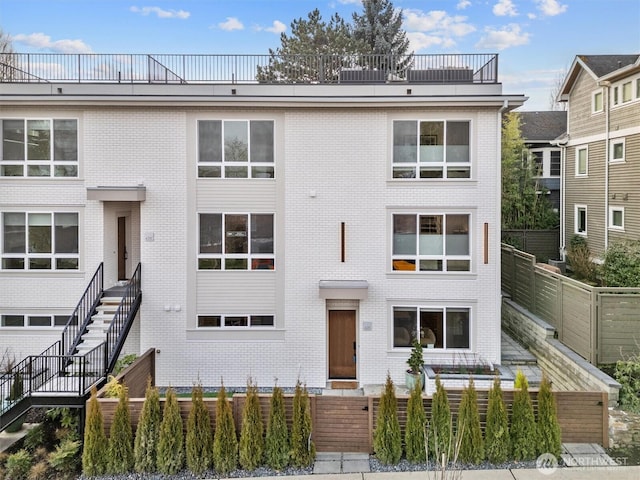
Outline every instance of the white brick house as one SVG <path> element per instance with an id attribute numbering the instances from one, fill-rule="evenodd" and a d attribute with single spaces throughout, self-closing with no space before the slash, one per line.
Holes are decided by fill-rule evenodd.
<path id="1" fill-rule="evenodd" d="M 50 72 L 3 79 L 0 97 L 3 143 L 0 161 L 0 236 L 2 259 L 0 271 L 0 349 L 10 348 L 18 357 L 38 353 L 59 337 L 62 328 L 100 262 L 104 262 L 105 289 L 128 277 L 141 262 L 143 301 L 124 351 L 137 353 L 156 347 L 157 385 L 190 386 L 198 380 L 205 386 L 244 386 L 249 375 L 261 386 L 293 385 L 298 377 L 310 387 L 325 387 L 329 379 L 352 380 L 361 385 L 382 383 L 388 371 L 396 382 L 403 383 L 411 335 L 420 335 L 426 345 L 430 328 L 436 343 L 425 351 L 426 363 L 454 363 L 462 358 L 500 364 L 500 130 L 502 113 L 524 104 L 524 95 L 505 95 L 497 78 L 497 57 L 492 55 L 446 56 L 474 73 L 465 78 L 412 76 L 379 83 L 363 81 L 266 84 L 230 75 L 191 82 L 188 71 L 163 83 L 138 77 L 74 77 Z M 31 66 L 80 59 L 82 55 L 31 58 Z M 421 67 L 416 73 L 457 71 Z M 443 61 L 434 55 L 416 61 Z"/>

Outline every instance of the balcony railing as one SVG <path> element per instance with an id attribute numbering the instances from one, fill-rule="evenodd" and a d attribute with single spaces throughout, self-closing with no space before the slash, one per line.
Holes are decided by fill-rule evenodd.
<path id="1" fill-rule="evenodd" d="M 142 54 L 93 54 L 5 53 L 0 56 L 0 83 L 48 83 L 52 82 L 150 84 L 317 84 L 360 84 L 401 82 L 439 84 L 456 83 L 498 83 L 498 54 L 444 54 L 397 56 L 393 55 L 205 55 L 171 54 L 150 55 Z"/>

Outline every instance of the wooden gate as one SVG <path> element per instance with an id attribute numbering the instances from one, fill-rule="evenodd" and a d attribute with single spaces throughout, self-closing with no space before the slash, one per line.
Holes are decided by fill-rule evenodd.
<path id="1" fill-rule="evenodd" d="M 371 452 L 371 440 L 369 406 L 369 397 L 363 396 L 354 397 L 334 396 L 318 396 L 314 398 L 315 404 L 315 415 L 316 421 L 314 425 L 313 438 L 317 451 L 350 452 Z"/>

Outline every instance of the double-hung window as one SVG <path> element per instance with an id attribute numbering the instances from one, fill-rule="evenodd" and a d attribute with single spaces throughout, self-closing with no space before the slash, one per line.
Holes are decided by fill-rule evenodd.
<path id="1" fill-rule="evenodd" d="M 0 176 L 15 177 L 78 177 L 78 122 L 74 119 L 2 119 L 2 149 L 0 163 Z"/>
<path id="2" fill-rule="evenodd" d="M 593 96 L 592 105 L 592 112 L 595 113 L 602 112 L 604 107 L 603 106 L 603 93 L 601 89 L 600 91 L 598 91 L 594 92 Z"/>
<path id="3" fill-rule="evenodd" d="M 432 121 L 398 120 L 393 122 L 393 178 L 402 179 L 451 179 L 470 178 L 471 174 L 470 141 L 470 121 Z"/>
<path id="4" fill-rule="evenodd" d="M 199 243 L 198 266 L 199 270 L 273 270 L 275 266 L 274 243 L 274 214 L 218 213 L 200 213 L 199 218 Z"/>
<path id="5" fill-rule="evenodd" d="M 79 266 L 78 214 L 69 212 L 2 212 L 2 270 L 77 270 Z"/>
<path id="6" fill-rule="evenodd" d="M 632 82 L 630 81 L 625 83 L 622 86 L 622 101 L 623 103 L 630 102 L 632 99 L 633 95 L 632 86 Z"/>
<path id="7" fill-rule="evenodd" d="M 577 147 L 575 151 L 576 163 L 576 176 L 584 176 L 588 175 L 588 147 Z"/>
<path id="8" fill-rule="evenodd" d="M 471 268 L 470 240 L 469 236 L 470 218 L 469 214 L 393 214 L 392 270 L 396 271 L 441 272 L 468 272 Z"/>
<path id="9" fill-rule="evenodd" d="M 275 178 L 274 157 L 274 122 L 269 120 L 199 120 L 198 125 L 198 177 L 206 178 Z"/>
<path id="10" fill-rule="evenodd" d="M 393 348 L 410 347 L 416 339 L 426 348 L 445 349 L 470 349 L 470 336 L 471 310 L 467 307 L 440 307 L 418 306 L 393 306 Z"/>

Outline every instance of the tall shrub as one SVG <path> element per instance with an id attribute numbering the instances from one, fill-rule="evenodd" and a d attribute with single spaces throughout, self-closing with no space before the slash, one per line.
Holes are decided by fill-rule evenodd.
<path id="1" fill-rule="evenodd" d="M 516 377 L 513 407 L 512 412 L 510 432 L 512 449 L 512 458 L 517 461 L 535 459 L 537 451 L 537 430 L 532 402 L 528 390 L 528 381 L 522 372 L 518 371 Z"/>
<path id="2" fill-rule="evenodd" d="M 255 470 L 258 466 L 262 464 L 264 452 L 264 428 L 262 420 L 257 386 L 249 380 L 247 387 L 246 399 L 243 411 L 239 448 L 239 464 L 246 470 Z"/>
<path id="3" fill-rule="evenodd" d="M 479 415 L 477 394 L 474 383 L 473 378 L 470 378 L 468 384 L 463 390 L 457 420 L 457 431 L 460 437 L 460 444 L 459 459 L 463 462 L 475 464 L 481 463 L 485 459 L 485 454 Z"/>
<path id="4" fill-rule="evenodd" d="M 105 447 L 107 441 L 104 429 L 103 418 L 102 412 L 97 397 L 97 391 L 95 385 L 91 390 L 91 396 L 89 402 L 87 414 L 85 422 L 84 441 L 82 460 L 82 465 L 85 476 L 98 476 L 106 473 L 108 459 L 107 455 L 108 451 Z"/>
<path id="5" fill-rule="evenodd" d="M 426 416 L 422 396 L 422 387 L 421 382 L 417 381 L 410 394 L 407 405 L 407 415 L 405 431 L 405 456 L 408 461 L 418 463 L 426 461 L 425 439 L 424 430 L 425 432 Z"/>
<path id="6" fill-rule="evenodd" d="M 450 406 L 447 394 L 438 375 L 435 380 L 436 388 L 432 398 L 431 418 L 429 428 L 429 449 L 435 457 L 437 462 L 441 461 L 443 454 L 449 459 L 452 454 L 452 420 Z"/>
<path id="7" fill-rule="evenodd" d="M 543 375 L 538 394 L 538 408 L 537 423 L 539 447 L 537 454 L 550 453 L 558 457 L 561 455 L 561 432 L 557 416 L 557 411 L 555 398 L 551 389 L 551 383 L 546 375 Z"/>
<path id="8" fill-rule="evenodd" d="M 380 401 L 374 434 L 374 450 L 378 458 L 382 463 L 389 464 L 397 464 L 401 458 L 402 452 L 402 443 L 401 434 L 397 411 L 397 402 L 394 385 L 389 373 L 387 373 L 386 383 L 380 399 Z"/>
<path id="9" fill-rule="evenodd" d="M 127 473 L 133 470 L 134 465 L 133 446 L 133 436 L 129 410 L 129 401 L 127 388 L 125 386 L 120 392 L 118 404 L 115 411 L 112 426 L 111 424 L 109 443 L 109 457 L 107 471 L 112 474 L 120 474 Z"/>
<path id="10" fill-rule="evenodd" d="M 165 395 L 165 402 L 160 430 L 160 439 L 158 445 L 157 462 L 158 472 L 172 476 L 182 470 L 185 460 L 183 424 L 176 395 L 172 388 L 168 388 Z"/>
<path id="11" fill-rule="evenodd" d="M 510 457 L 511 449 L 508 422 L 508 416 L 500 383 L 500 379 L 497 375 L 489 392 L 485 432 L 485 451 L 488 459 L 491 463 L 496 464 L 504 463 Z"/>
<path id="12" fill-rule="evenodd" d="M 273 390 L 270 405 L 270 411 L 267 428 L 265 444 L 266 450 L 266 462 L 268 466 L 276 470 L 280 470 L 286 467 L 289 462 L 290 447 L 289 436 L 286 420 L 286 415 L 283 392 L 281 388 L 276 385 Z"/>
<path id="13" fill-rule="evenodd" d="M 147 384 L 145 395 L 145 399 L 138 422 L 135 438 L 134 449 L 134 463 L 135 471 L 142 473 L 146 472 L 151 473 L 156 471 L 157 467 L 157 452 L 160 432 L 161 414 L 158 389 L 151 384 L 151 380 L 149 377 Z"/>
<path id="14" fill-rule="evenodd" d="M 203 396 L 203 390 L 201 385 L 195 385 L 192 390 L 192 404 L 187 421 L 187 428 L 185 444 L 186 448 L 186 463 L 187 467 L 194 475 L 199 476 L 212 465 L 212 446 L 213 444 L 211 422 L 208 411 L 204 403 Z"/>
<path id="15" fill-rule="evenodd" d="M 226 395 L 226 391 L 223 384 L 218 393 L 216 408 L 216 428 L 214 436 L 213 455 L 213 459 L 215 468 L 218 473 L 224 475 L 235 469 L 238 462 L 238 443 L 232 411 Z"/>
<path id="16" fill-rule="evenodd" d="M 312 420 L 310 408 L 310 402 L 306 386 L 303 387 L 298 379 L 295 389 L 293 404 L 293 412 L 291 436 L 291 461 L 294 466 L 303 467 L 309 466 L 313 463 L 316 454 L 315 445 L 311 440 L 312 428 Z"/>

